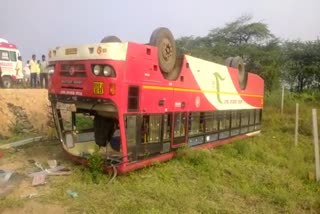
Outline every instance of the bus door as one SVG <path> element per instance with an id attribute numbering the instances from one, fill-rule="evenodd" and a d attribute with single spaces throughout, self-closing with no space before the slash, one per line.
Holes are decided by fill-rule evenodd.
<path id="1" fill-rule="evenodd" d="M 173 141 L 172 139 L 171 147 L 174 148 L 187 144 L 186 134 L 187 126 L 187 113 L 185 112 L 176 112 L 175 114 L 174 112 L 173 123 L 173 130 L 172 135 Z"/>

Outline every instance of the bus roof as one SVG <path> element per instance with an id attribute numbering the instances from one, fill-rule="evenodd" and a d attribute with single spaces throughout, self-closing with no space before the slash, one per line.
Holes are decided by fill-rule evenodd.
<path id="1" fill-rule="evenodd" d="M 99 43 L 82 45 L 74 46 L 70 46 L 58 47 L 54 49 L 50 49 L 48 55 L 48 61 L 56 61 L 77 60 L 100 59 L 104 59 L 119 60 L 124 61 L 126 58 L 128 43 L 120 43 Z"/>

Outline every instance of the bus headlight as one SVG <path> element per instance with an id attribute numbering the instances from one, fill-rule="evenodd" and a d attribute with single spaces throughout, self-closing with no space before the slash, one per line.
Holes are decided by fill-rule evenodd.
<path id="1" fill-rule="evenodd" d="M 111 67 L 107 65 L 105 67 L 104 65 L 103 71 L 103 75 L 107 77 L 112 75 L 112 69 L 113 71 L 112 67 Z"/>
<path id="2" fill-rule="evenodd" d="M 101 68 L 100 65 L 95 65 L 93 69 L 93 72 L 95 75 L 99 75 L 100 73 Z"/>

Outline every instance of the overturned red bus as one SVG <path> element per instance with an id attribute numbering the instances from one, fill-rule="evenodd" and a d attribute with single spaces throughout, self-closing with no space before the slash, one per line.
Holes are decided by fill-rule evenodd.
<path id="1" fill-rule="evenodd" d="M 122 43 L 117 37 L 111 36 L 104 38 L 101 43 L 50 49 L 49 54 L 51 81 L 49 88 L 49 98 L 52 104 L 56 128 L 64 150 L 70 158 L 86 165 L 89 156 L 98 151 L 100 147 L 108 146 L 105 156 L 105 169 L 116 168 L 120 174 L 149 165 L 156 161 L 165 161 L 171 159 L 175 154 L 176 149 L 182 146 L 211 148 L 241 138 L 259 133 L 260 129 L 263 104 L 264 88 L 264 81 L 258 75 L 245 72 L 241 57 L 227 58 L 227 66 L 207 61 L 187 55 L 178 56 L 173 36 L 167 28 L 158 28 L 151 34 L 150 44 L 139 44 L 131 42 Z"/>

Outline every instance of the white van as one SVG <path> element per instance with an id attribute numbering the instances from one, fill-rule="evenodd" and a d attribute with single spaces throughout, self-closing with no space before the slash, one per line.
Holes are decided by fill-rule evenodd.
<path id="1" fill-rule="evenodd" d="M 12 85 L 13 81 L 15 81 L 16 75 L 16 71 L 15 69 L 17 65 L 18 57 L 20 56 L 20 52 L 14 44 L 10 44 L 7 40 L 0 38 L 0 58 L 1 76 L 4 88 L 10 88 Z"/>

